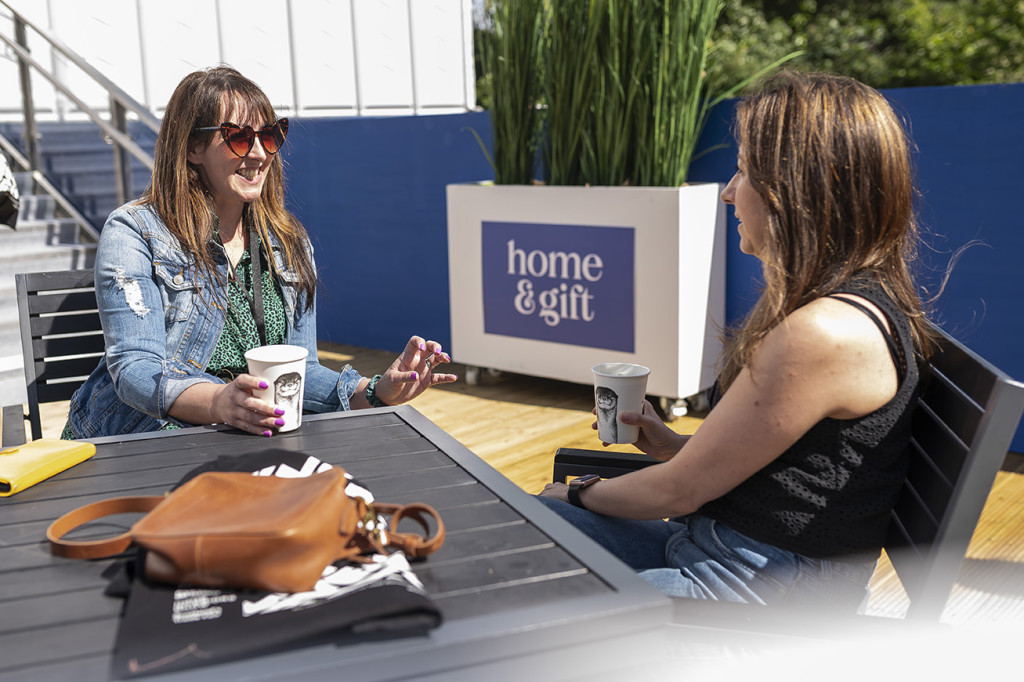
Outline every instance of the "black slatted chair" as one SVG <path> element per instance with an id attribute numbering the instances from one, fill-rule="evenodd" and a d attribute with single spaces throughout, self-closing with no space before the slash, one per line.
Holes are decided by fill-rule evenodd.
<path id="1" fill-rule="evenodd" d="M 908 618 L 934 622 L 941 617 L 990 491 L 1024 411 L 1024 387 L 940 329 L 940 347 L 932 357 L 922 377 L 922 394 L 913 418 L 910 469 L 901 495 L 893 513 L 888 539 L 884 547 L 909 598 Z M 557 483 L 590 471 L 609 478 L 656 462 L 644 455 L 562 448 L 555 455 L 553 477 Z"/>
<path id="2" fill-rule="evenodd" d="M 15 279 L 26 381 L 28 410 L 26 415 L 20 405 L 4 406 L 3 433 L 3 446 L 25 443 L 24 419 L 29 419 L 32 440 L 42 437 L 40 404 L 68 400 L 94 368 L 104 353 L 104 343 L 94 289 L 92 269 L 15 274 Z"/>

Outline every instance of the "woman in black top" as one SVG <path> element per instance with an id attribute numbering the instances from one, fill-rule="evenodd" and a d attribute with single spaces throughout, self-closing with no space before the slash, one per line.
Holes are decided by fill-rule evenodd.
<path id="1" fill-rule="evenodd" d="M 664 463 L 613 479 L 601 480 L 578 491 L 579 506 L 569 505 L 566 485 L 549 484 L 541 499 L 618 555 L 664 592 L 679 596 L 766 604 L 825 603 L 854 610 L 861 602 L 885 536 L 889 515 L 905 474 L 910 414 L 917 393 L 918 373 L 914 354 L 927 355 L 930 345 L 925 319 L 909 269 L 917 241 L 909 144 L 903 128 L 888 102 L 876 91 L 848 77 L 784 72 L 768 80 L 762 89 L 738 104 L 735 127 L 739 148 L 737 171 L 721 195 L 737 211 L 741 250 L 762 260 L 764 285 L 761 296 L 741 326 L 728 335 L 711 411 L 693 436 L 678 435 L 665 426 L 646 402 L 641 414 L 623 413 L 622 422 L 642 427 L 637 447 Z"/>

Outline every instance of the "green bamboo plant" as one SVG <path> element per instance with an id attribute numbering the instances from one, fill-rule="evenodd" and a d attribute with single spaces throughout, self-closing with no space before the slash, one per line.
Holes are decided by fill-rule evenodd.
<path id="1" fill-rule="evenodd" d="M 488 5 L 494 30 L 483 62 L 493 75 L 494 102 L 491 110 L 495 174 L 497 184 L 527 184 L 533 181 L 537 149 L 542 151 L 546 183 L 558 185 L 607 185 L 678 186 L 684 183 L 710 109 L 795 54 L 790 55 L 729 88 L 715 88 L 706 79 L 708 59 L 713 57 L 712 35 L 725 0 L 492 0 Z"/>
<path id="2" fill-rule="evenodd" d="M 490 73 L 494 84 L 491 113 L 494 153 L 490 160 L 497 184 L 530 184 L 535 177 L 536 159 L 542 120 L 541 111 L 541 80 L 540 45 L 544 35 L 544 0 L 490 0 L 488 7 L 493 30 L 482 38 L 481 50 L 483 63 Z"/>
<path id="3" fill-rule="evenodd" d="M 544 38 L 540 45 L 542 66 L 542 92 L 545 109 L 545 127 L 543 144 L 545 167 L 548 174 L 548 182 L 555 184 L 584 184 L 585 179 L 582 173 L 581 160 L 591 142 L 587 137 L 588 126 L 582 124 L 592 116 L 592 106 L 600 87 L 598 70 L 593 68 L 580 69 L 580 60 L 592 61 L 599 47 L 599 33 L 592 28 L 600 21 L 609 0 L 594 0 L 590 2 L 561 2 L 556 0 L 549 4 L 544 27 Z"/>

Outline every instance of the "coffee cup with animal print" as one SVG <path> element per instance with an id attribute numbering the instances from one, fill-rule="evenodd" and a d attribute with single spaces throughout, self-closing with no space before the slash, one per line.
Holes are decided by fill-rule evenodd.
<path id="1" fill-rule="evenodd" d="M 639 438 L 639 427 L 622 423 L 619 417 L 624 411 L 641 412 L 650 369 L 641 365 L 630 363 L 601 363 L 593 367 L 594 381 L 595 403 L 599 437 L 602 442 L 620 444 L 634 443 Z"/>
<path id="2" fill-rule="evenodd" d="M 309 351 L 300 346 L 280 344 L 257 347 L 245 353 L 249 374 L 264 380 L 268 387 L 262 390 L 254 391 L 254 396 L 272 403 L 285 412 L 282 416 L 284 423 L 278 430 L 284 432 L 296 429 L 301 425 L 306 359 Z"/>

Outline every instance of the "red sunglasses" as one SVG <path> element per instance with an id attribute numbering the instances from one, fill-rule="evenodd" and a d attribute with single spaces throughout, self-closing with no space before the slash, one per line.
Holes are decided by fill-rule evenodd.
<path id="1" fill-rule="evenodd" d="M 248 155 L 253 146 L 255 138 L 259 137 L 260 142 L 266 153 L 272 155 L 277 153 L 285 141 L 288 130 L 288 118 L 281 118 L 274 123 L 266 125 L 257 131 L 247 125 L 242 127 L 230 122 L 225 122 L 217 126 L 195 128 L 192 132 L 203 132 L 220 131 L 223 139 L 232 152 L 239 157 L 244 157 Z"/>

